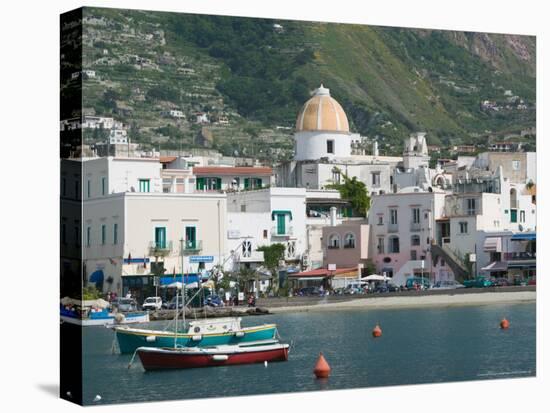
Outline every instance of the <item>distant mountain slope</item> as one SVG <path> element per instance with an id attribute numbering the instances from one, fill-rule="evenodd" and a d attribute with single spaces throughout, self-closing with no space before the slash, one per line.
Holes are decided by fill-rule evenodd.
<path id="1" fill-rule="evenodd" d="M 85 67 L 98 71 L 98 78 L 85 83 L 85 107 L 99 114 L 113 114 L 131 125 L 134 140 L 167 148 L 195 146 L 195 137 L 204 126 L 194 122 L 194 112 L 207 112 L 213 120 L 223 118 L 229 122 L 210 122 L 207 126 L 213 134 L 213 145 L 227 154 L 245 154 L 273 159 L 288 158 L 292 152 L 291 130 L 298 110 L 314 88 L 323 83 L 346 110 L 353 131 L 379 139 L 382 149 L 388 153 L 400 153 L 403 137 L 413 131 L 424 130 L 431 144 L 486 143 L 535 126 L 535 37 L 524 36 L 393 28 L 357 25 L 320 23 L 88 8 L 85 13 Z M 162 114 L 169 108 L 179 108 L 187 115 L 185 120 L 168 118 Z"/>

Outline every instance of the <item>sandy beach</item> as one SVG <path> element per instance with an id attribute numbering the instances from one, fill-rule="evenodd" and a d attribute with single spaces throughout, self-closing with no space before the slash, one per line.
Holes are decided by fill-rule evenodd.
<path id="1" fill-rule="evenodd" d="M 465 294 L 448 294 L 417 296 L 397 296 L 368 298 L 370 299 L 359 298 L 341 302 L 321 302 L 309 305 L 298 305 L 274 307 L 267 307 L 270 313 L 298 312 L 327 311 L 367 308 L 396 308 L 417 307 L 438 306 L 443 307 L 473 305 L 480 305 L 503 304 L 529 302 L 535 302 L 536 298 L 536 291 L 517 291 L 513 292 L 485 292 Z"/>

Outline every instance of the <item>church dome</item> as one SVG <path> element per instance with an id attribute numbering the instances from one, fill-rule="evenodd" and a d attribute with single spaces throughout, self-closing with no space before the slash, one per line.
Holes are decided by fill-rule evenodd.
<path id="1" fill-rule="evenodd" d="M 334 99 L 330 95 L 330 90 L 321 85 L 314 93 L 312 97 L 304 104 L 298 115 L 296 122 L 296 131 L 321 131 L 345 133 L 349 133 L 349 126 L 347 117 L 341 105 Z"/>

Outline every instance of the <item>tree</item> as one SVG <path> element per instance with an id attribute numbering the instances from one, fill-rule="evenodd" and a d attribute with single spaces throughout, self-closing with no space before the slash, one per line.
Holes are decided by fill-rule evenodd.
<path id="1" fill-rule="evenodd" d="M 370 198 L 368 194 L 366 185 L 355 177 L 350 178 L 347 174 L 343 173 L 339 168 L 335 168 L 336 171 L 340 173 L 344 181 L 343 183 L 327 185 L 327 188 L 338 190 L 342 199 L 348 200 L 351 204 L 355 212 L 361 216 L 365 216 L 370 207 Z"/>
<path id="2" fill-rule="evenodd" d="M 264 251 L 264 263 L 267 268 L 271 274 L 271 283 L 272 287 L 279 284 L 275 281 L 277 281 L 277 270 L 279 266 L 279 261 L 284 259 L 284 253 L 286 248 L 284 244 L 277 243 L 269 246 L 262 246 L 257 248 L 257 251 Z"/>

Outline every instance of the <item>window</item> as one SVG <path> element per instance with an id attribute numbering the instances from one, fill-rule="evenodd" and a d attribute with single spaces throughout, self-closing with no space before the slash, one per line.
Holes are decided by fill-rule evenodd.
<path id="1" fill-rule="evenodd" d="M 328 247 L 330 249 L 336 249 L 340 248 L 340 238 L 338 234 L 333 234 L 329 236 Z"/>
<path id="2" fill-rule="evenodd" d="M 371 183 L 373 187 L 379 187 L 380 185 L 380 172 L 372 172 L 371 175 Z"/>
<path id="3" fill-rule="evenodd" d="M 87 227 L 86 242 L 86 246 L 89 247 L 91 246 L 91 227 L 89 226 Z"/>
<path id="4" fill-rule="evenodd" d="M 525 212 L 526 211 L 522 210 L 520 212 L 520 217 L 519 221 L 523 223 L 525 222 Z"/>
<path id="5" fill-rule="evenodd" d="M 334 140 L 327 140 L 327 153 L 330 154 L 334 154 Z"/>
<path id="6" fill-rule="evenodd" d="M 186 249 L 191 249 L 193 250 L 197 248 L 197 244 L 196 227 L 194 226 L 186 226 L 185 229 L 185 235 Z"/>
<path id="7" fill-rule="evenodd" d="M 87 180 L 87 198 L 90 198 L 91 196 L 91 181 L 89 180 Z"/>
<path id="8" fill-rule="evenodd" d="M 118 244 L 118 225 L 119 224 L 115 223 L 113 225 L 113 244 L 116 245 Z"/>
<path id="9" fill-rule="evenodd" d="M 476 199 L 474 198 L 468 198 L 467 201 L 467 215 L 475 215 L 476 213 Z"/>
<path id="10" fill-rule="evenodd" d="M 277 228 L 276 226 L 277 235 L 285 235 L 286 233 L 286 223 L 285 214 L 276 214 L 275 217 L 276 215 Z"/>
<path id="11" fill-rule="evenodd" d="M 378 225 L 383 225 L 383 215 L 379 215 L 378 218 Z"/>
<path id="12" fill-rule="evenodd" d="M 411 260 L 417 260 L 417 251 L 415 250 L 411 250 L 410 252 L 411 256 Z"/>
<path id="13" fill-rule="evenodd" d="M 377 249 L 379 254 L 384 254 L 384 238 L 380 237 L 378 240 Z"/>
<path id="14" fill-rule="evenodd" d="M 333 169 L 332 172 L 332 179 L 333 183 L 338 184 L 341 182 L 341 175 L 339 170 L 335 169 Z"/>
<path id="15" fill-rule="evenodd" d="M 389 245 L 388 252 L 391 253 L 399 253 L 399 238 L 395 236 L 389 238 Z"/>
<path id="16" fill-rule="evenodd" d="M 393 225 L 397 225 L 397 209 L 390 209 L 390 224 Z"/>
<path id="17" fill-rule="evenodd" d="M 164 227 L 156 227 L 155 230 L 155 247 L 158 248 L 162 249 L 166 248 L 166 228 Z"/>
<path id="18" fill-rule="evenodd" d="M 252 245 L 251 241 L 245 240 L 242 244 L 242 257 L 251 257 L 252 253 Z"/>
<path id="19" fill-rule="evenodd" d="M 345 235 L 344 240 L 344 248 L 355 248 L 355 238 L 354 234 L 350 233 L 349 233 Z"/>
<path id="20" fill-rule="evenodd" d="M 103 196 L 106 195 L 107 189 L 107 179 L 106 177 L 102 177 L 101 181 L 102 189 L 102 194 Z"/>
<path id="21" fill-rule="evenodd" d="M 468 223 L 466 222 L 459 222 L 459 233 L 462 234 L 467 234 L 468 232 Z"/>
<path id="22" fill-rule="evenodd" d="M 150 180 L 148 179 L 139 179 L 139 192 L 146 193 L 146 192 L 150 192 Z"/>
<path id="23" fill-rule="evenodd" d="M 414 246 L 419 246 L 420 244 L 420 237 L 417 235 L 413 235 L 411 238 L 411 245 Z"/>
<path id="24" fill-rule="evenodd" d="M 286 250 L 286 254 L 287 258 L 293 258 L 295 257 L 296 241 L 290 241 L 287 243 Z"/>
<path id="25" fill-rule="evenodd" d="M 520 161 L 518 160 L 513 160 L 512 163 L 512 169 L 515 170 L 519 170 L 520 168 Z"/>
<path id="26" fill-rule="evenodd" d="M 240 211 L 242 212 L 246 212 L 246 204 L 242 204 L 240 207 Z"/>
<path id="27" fill-rule="evenodd" d="M 412 221 L 415 225 L 416 224 L 420 223 L 420 209 L 418 208 L 412 208 Z"/>
<path id="28" fill-rule="evenodd" d="M 264 228 L 263 233 L 263 238 L 266 239 L 268 238 L 268 230 L 265 230 Z"/>
<path id="29" fill-rule="evenodd" d="M 106 244 L 106 226 L 107 225 L 103 224 L 101 226 L 101 244 L 104 245 Z"/>

